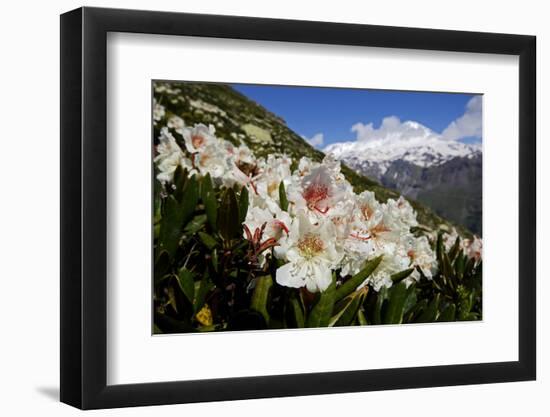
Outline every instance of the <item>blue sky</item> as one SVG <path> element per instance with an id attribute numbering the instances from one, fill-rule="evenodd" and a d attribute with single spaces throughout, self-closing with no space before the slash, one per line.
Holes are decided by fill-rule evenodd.
<path id="1" fill-rule="evenodd" d="M 474 119 L 465 117 L 467 106 L 474 94 L 459 94 L 356 89 L 275 86 L 232 84 L 235 89 L 284 119 L 289 127 L 297 133 L 310 138 L 319 133 L 323 133 L 323 144 L 317 147 L 322 147 L 331 143 L 356 139 L 356 135 L 350 128 L 357 123 L 367 124 L 372 122 L 375 129 L 379 127 L 384 117 L 395 116 L 403 122 L 409 120 L 416 121 L 438 133 L 442 133 L 455 120 L 461 129 L 455 129 L 452 139 L 467 142 L 479 142 L 481 138 L 481 101 L 479 101 L 479 114 Z M 473 119 L 480 129 L 471 128 L 471 124 Z"/>

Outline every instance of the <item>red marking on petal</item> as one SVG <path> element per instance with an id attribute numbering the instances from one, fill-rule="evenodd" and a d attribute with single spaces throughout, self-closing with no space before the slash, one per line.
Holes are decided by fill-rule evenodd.
<path id="1" fill-rule="evenodd" d="M 254 231 L 253 242 L 257 242 L 259 241 L 261 236 L 261 232 L 259 228 L 256 228 L 255 233 Z"/>
<path id="2" fill-rule="evenodd" d="M 243 224 L 243 226 L 245 233 L 247 237 L 247 240 L 252 241 L 253 239 L 251 232 L 249 228 L 246 224 Z"/>
<path id="3" fill-rule="evenodd" d="M 350 236 L 354 238 L 359 240 L 366 241 L 371 239 L 371 236 L 361 236 L 357 233 L 351 233 Z"/>
<path id="4" fill-rule="evenodd" d="M 251 186 L 255 194 L 258 195 L 258 192 L 256 186 L 252 180 L 251 178 L 249 181 L 249 183 Z"/>
<path id="5" fill-rule="evenodd" d="M 260 245 L 258 249 L 258 253 L 260 253 L 270 248 L 278 245 L 277 241 L 273 238 L 269 238 Z"/>
<path id="6" fill-rule="evenodd" d="M 196 148 L 200 148 L 204 144 L 205 140 L 203 136 L 201 135 L 193 135 L 191 139 L 192 145 Z"/>
<path id="7" fill-rule="evenodd" d="M 275 220 L 275 224 L 286 232 L 287 236 L 289 234 L 289 230 L 287 226 L 281 221 L 279 220 Z"/>
<path id="8" fill-rule="evenodd" d="M 308 186 L 304 191 L 302 195 L 306 201 L 308 206 L 311 209 L 315 209 L 319 211 L 317 207 L 319 203 L 327 199 L 329 195 L 329 189 L 327 185 L 317 183 L 313 183 Z"/>
<path id="9" fill-rule="evenodd" d="M 313 207 L 315 211 L 316 211 L 322 214 L 326 214 L 329 210 L 329 207 L 325 207 L 324 209 L 320 209 L 317 206 Z"/>

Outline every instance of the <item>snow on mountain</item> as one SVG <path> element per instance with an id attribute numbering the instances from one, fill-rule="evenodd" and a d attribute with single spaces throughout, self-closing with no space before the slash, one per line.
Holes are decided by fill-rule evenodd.
<path id="1" fill-rule="evenodd" d="M 413 121 L 407 121 L 399 124 L 398 129 L 385 129 L 384 125 L 379 129 L 372 129 L 372 125 L 362 125 L 354 129 L 358 134 L 359 140 L 331 144 L 324 148 L 325 153 L 334 155 L 336 159 L 341 160 L 352 168 L 379 179 L 394 161 L 402 160 L 423 168 L 441 165 L 450 160 L 457 157 L 463 157 L 472 158 L 481 153 L 481 144 L 466 144 L 456 141 L 445 140 L 438 134 L 425 126 Z"/>
<path id="2" fill-rule="evenodd" d="M 378 181 L 385 187 L 396 190 L 405 195 L 428 206 L 441 216 L 464 226 L 474 233 L 481 234 L 481 177 L 482 167 L 481 144 L 466 144 L 453 140 L 445 140 L 441 135 L 418 123 L 409 121 L 401 122 L 395 117 L 384 118 L 380 127 L 375 129 L 372 124 L 357 124 L 352 129 L 357 135 L 357 140 L 332 144 L 324 148 L 324 152 L 333 155 L 354 170 Z"/>

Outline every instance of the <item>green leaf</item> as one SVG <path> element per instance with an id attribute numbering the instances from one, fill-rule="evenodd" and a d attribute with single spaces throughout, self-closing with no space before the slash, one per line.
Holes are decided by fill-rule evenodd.
<path id="1" fill-rule="evenodd" d="M 411 323 L 416 322 L 416 318 L 418 317 L 421 312 L 428 308 L 428 300 L 426 299 L 422 299 L 414 304 L 407 312 L 406 310 L 406 316 L 404 319 L 404 323 Z"/>
<path id="2" fill-rule="evenodd" d="M 461 251 L 457 256 L 454 262 L 454 267 L 455 273 L 459 281 L 462 280 L 465 266 L 466 258 L 466 257 Z"/>
<path id="3" fill-rule="evenodd" d="M 478 284 L 481 284 L 482 276 L 482 266 L 483 262 L 480 260 L 478 264 L 475 267 L 473 271 L 473 279 L 475 279 Z"/>
<path id="4" fill-rule="evenodd" d="M 470 258 L 466 263 L 463 276 L 466 278 L 467 278 L 471 275 L 474 270 L 475 263 L 475 259 L 474 258 Z"/>
<path id="5" fill-rule="evenodd" d="M 405 283 L 402 282 L 398 284 L 391 287 L 390 297 L 388 302 L 388 306 L 383 318 L 383 324 L 401 324 L 403 319 L 404 312 L 407 299 L 411 292 L 410 292 Z"/>
<path id="6" fill-rule="evenodd" d="M 165 281 L 170 279 L 173 278 L 173 274 L 166 274 L 162 275 L 155 275 L 155 285 L 158 285 Z"/>
<path id="7" fill-rule="evenodd" d="M 350 300 L 339 313 L 332 317 L 329 326 L 347 326 L 351 324 L 356 317 L 360 307 L 362 304 L 366 296 L 366 292 L 362 292 L 360 293 L 356 293 L 350 296 Z"/>
<path id="8" fill-rule="evenodd" d="M 292 294 L 289 299 L 287 308 L 291 314 L 292 323 L 293 327 L 299 328 L 303 328 L 305 325 L 305 321 L 304 314 L 301 303 L 298 297 L 294 294 Z"/>
<path id="9" fill-rule="evenodd" d="M 210 174 L 208 172 L 202 179 L 200 182 L 200 191 L 201 199 L 204 203 L 206 199 L 208 194 L 214 191 Z"/>
<path id="10" fill-rule="evenodd" d="M 154 224 L 157 225 L 160 221 L 162 217 L 161 205 L 161 201 L 162 201 L 160 196 L 162 188 L 163 188 L 160 182 L 156 179 L 154 181 L 154 194 L 153 199 L 154 197 L 153 210 L 154 215 L 153 218 Z"/>
<path id="11" fill-rule="evenodd" d="M 391 276 L 391 278 L 394 284 L 401 282 L 404 279 L 411 275 L 414 270 L 414 268 L 410 268 L 397 273 L 396 273 Z"/>
<path id="12" fill-rule="evenodd" d="M 192 314 L 192 302 L 185 293 L 181 283 L 179 275 L 172 274 L 167 281 L 168 281 L 167 292 L 168 303 L 173 309 L 176 314 L 176 318 L 179 320 L 189 320 Z"/>
<path id="13" fill-rule="evenodd" d="M 386 287 L 382 287 L 378 293 L 376 293 L 372 313 L 371 315 L 373 324 L 383 324 L 383 319 L 385 308 L 384 308 L 387 304 L 388 294 L 388 290 Z"/>
<path id="14" fill-rule="evenodd" d="M 270 317 L 267 306 L 268 304 L 269 292 L 273 284 L 271 275 L 267 275 L 260 277 L 256 278 L 255 288 L 252 296 L 250 308 L 260 313 L 264 318 L 266 323 L 269 324 Z"/>
<path id="15" fill-rule="evenodd" d="M 187 224 L 184 229 L 184 233 L 188 235 L 193 235 L 196 233 L 203 227 L 207 220 L 206 215 L 202 214 L 193 217 Z"/>
<path id="16" fill-rule="evenodd" d="M 443 233 L 441 232 L 439 232 L 437 238 L 435 247 L 436 251 L 436 256 L 439 261 L 441 259 L 441 255 L 444 250 L 443 241 Z"/>
<path id="17" fill-rule="evenodd" d="M 340 317 L 341 317 L 354 301 L 356 297 L 352 295 L 342 300 L 338 303 L 335 304 L 334 309 L 337 312 L 331 318 L 329 322 L 329 327 L 333 327 L 336 323 Z"/>
<path id="18" fill-rule="evenodd" d="M 177 277 L 179 285 L 184 294 L 187 298 L 191 304 L 193 304 L 194 298 L 195 286 L 193 273 L 184 267 L 180 269 Z"/>
<path id="19" fill-rule="evenodd" d="M 160 281 L 162 277 L 169 273 L 171 268 L 170 258 L 167 251 L 161 251 L 158 255 L 155 262 L 154 270 L 154 274 L 155 282 Z"/>
<path id="20" fill-rule="evenodd" d="M 164 215 L 161 221 L 161 225 L 159 233 L 159 244 L 160 248 L 165 250 L 172 258 L 178 247 L 181 238 L 183 226 L 188 222 L 195 210 L 198 200 L 198 185 L 195 177 L 193 176 L 186 181 L 183 200 L 180 204 L 174 196 L 169 196 L 165 199 L 164 206 Z"/>
<path id="21" fill-rule="evenodd" d="M 211 255 L 211 260 L 214 271 L 217 273 L 219 272 L 218 267 L 218 253 L 217 249 L 213 249 Z"/>
<path id="22" fill-rule="evenodd" d="M 229 188 L 224 193 L 221 205 L 218 214 L 217 224 L 221 235 L 226 240 L 230 240 L 238 237 L 242 228 L 241 224 L 239 224 L 239 209 L 237 200 L 233 189 Z"/>
<path id="23" fill-rule="evenodd" d="M 437 321 L 442 322 L 446 322 L 455 321 L 456 312 L 456 308 L 455 304 L 451 303 L 446 306 L 446 307 L 441 313 Z"/>
<path id="24" fill-rule="evenodd" d="M 442 252 L 441 263 L 442 268 L 442 272 L 445 277 L 450 279 L 454 274 L 453 275 L 453 270 L 451 266 L 450 260 L 446 252 Z"/>
<path id="25" fill-rule="evenodd" d="M 245 221 L 248 209 L 249 201 L 249 194 L 247 188 L 243 186 L 240 194 L 239 201 L 239 221 L 241 225 L 244 221 Z"/>
<path id="26" fill-rule="evenodd" d="M 204 201 L 205 210 L 209 225 L 213 231 L 217 230 L 218 205 L 214 192 L 209 192 L 206 197 Z"/>
<path id="27" fill-rule="evenodd" d="M 164 215 L 162 219 L 159 234 L 159 245 L 160 249 L 165 251 L 170 257 L 172 257 L 178 246 L 181 236 L 181 232 L 183 216 L 179 208 L 179 204 L 173 196 L 169 196 L 165 199 L 164 206 Z"/>
<path id="28" fill-rule="evenodd" d="M 435 322 L 437 318 L 440 301 L 440 294 L 438 293 L 430 302 L 425 310 L 421 313 L 416 322 L 423 323 L 428 323 Z"/>
<path id="29" fill-rule="evenodd" d="M 202 279 L 198 285 L 195 292 L 194 307 L 194 311 L 195 313 L 199 312 L 204 305 L 207 293 L 213 289 L 214 285 L 206 273 L 205 272 Z M 197 286 L 197 283 L 194 284 Z"/>
<path id="30" fill-rule="evenodd" d="M 286 211 L 288 211 L 288 205 L 289 205 L 285 188 L 284 183 L 285 182 L 281 181 L 279 187 L 279 194 L 280 206 L 281 210 Z"/>
<path id="31" fill-rule="evenodd" d="M 178 202 L 181 202 L 184 194 L 184 189 L 186 185 L 188 174 L 187 170 L 182 169 L 181 165 L 178 165 L 174 173 L 173 182 L 175 189 L 173 193 L 174 196 Z"/>
<path id="32" fill-rule="evenodd" d="M 210 250 L 211 250 L 218 245 L 218 243 L 216 239 L 207 233 L 201 232 L 198 233 L 200 239 L 205 246 Z"/>
<path id="33" fill-rule="evenodd" d="M 217 231 L 218 203 L 216 197 L 211 181 L 210 174 L 208 174 L 201 180 L 201 199 L 204 205 L 207 218 L 210 226 L 213 231 Z"/>
<path id="34" fill-rule="evenodd" d="M 197 177 L 193 176 L 187 180 L 184 190 L 183 197 L 181 205 L 182 217 L 182 223 L 186 224 L 190 219 L 195 210 L 199 200 L 199 186 L 196 178 Z"/>
<path id="35" fill-rule="evenodd" d="M 331 318 L 335 300 L 335 285 L 336 279 L 334 275 L 333 275 L 331 283 L 327 289 L 319 294 L 317 301 L 314 305 L 310 313 L 306 323 L 307 327 L 327 327 Z"/>
<path id="36" fill-rule="evenodd" d="M 450 260 L 453 261 L 459 252 L 460 244 L 460 239 L 457 235 L 455 242 L 451 248 L 448 254 Z"/>
<path id="37" fill-rule="evenodd" d="M 367 262 L 365 268 L 357 274 L 352 277 L 343 284 L 336 290 L 335 297 L 336 301 L 338 301 L 355 291 L 357 287 L 363 283 L 374 271 L 378 266 L 382 260 L 382 255 Z"/>
<path id="38" fill-rule="evenodd" d="M 475 290 L 473 290 L 470 293 L 464 286 L 460 285 L 457 289 L 457 292 L 459 296 L 458 303 L 458 320 L 466 320 L 469 316 L 471 310 L 474 303 L 474 296 Z"/>
<path id="39" fill-rule="evenodd" d="M 362 308 L 360 308 L 357 313 L 357 318 L 359 325 L 364 326 L 364 325 L 368 325 L 368 322 L 364 312 Z"/>
<path id="40" fill-rule="evenodd" d="M 416 305 L 418 300 L 417 299 L 416 284 L 413 284 L 409 286 L 407 296 L 404 307 L 403 311 L 405 316 L 410 310 L 411 311 L 415 305 Z"/>

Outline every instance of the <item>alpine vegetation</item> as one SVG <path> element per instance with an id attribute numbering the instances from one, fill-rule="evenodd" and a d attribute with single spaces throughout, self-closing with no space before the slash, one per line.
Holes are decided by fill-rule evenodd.
<path id="1" fill-rule="evenodd" d="M 444 226 L 434 230 L 418 223 L 416 211 L 403 196 L 380 201 L 372 190 L 356 192 L 342 171 L 341 163 L 328 154 L 319 162 L 307 156 L 295 158 L 283 153 L 271 153 L 258 157 L 240 137 L 242 129 L 222 138 L 214 125 L 185 120 L 169 103 L 164 106 L 156 93 L 153 105 L 153 123 L 156 133 L 154 155 L 154 333 L 170 333 L 390 324 L 481 319 L 481 299 L 482 243 L 478 237 L 462 237 L 454 229 Z M 200 115 L 208 112 L 222 115 L 227 111 L 198 98 L 193 102 Z M 277 141 L 268 131 L 254 133 L 263 141 Z"/>

